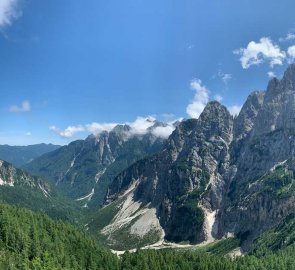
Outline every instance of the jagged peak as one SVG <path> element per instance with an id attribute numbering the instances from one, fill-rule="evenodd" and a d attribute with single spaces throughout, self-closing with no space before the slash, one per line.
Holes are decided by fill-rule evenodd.
<path id="1" fill-rule="evenodd" d="M 216 113 L 220 114 L 224 114 L 230 117 L 231 117 L 230 113 L 226 107 L 219 102 L 217 101 L 212 101 L 208 102 L 204 109 L 199 118 L 201 122 L 204 118 L 206 120 L 210 114 L 211 115 L 213 116 L 217 114 Z M 214 121 L 214 116 L 213 119 Z"/>
<path id="2" fill-rule="evenodd" d="M 126 132 L 130 131 L 131 127 L 130 126 L 125 124 L 124 125 L 118 124 L 120 125 L 115 126 L 112 131 L 112 132 L 119 133 Z"/>
<path id="3" fill-rule="evenodd" d="M 240 112 L 236 119 L 235 117 L 234 124 L 234 135 L 235 139 L 239 139 L 243 138 L 248 135 L 251 131 L 254 125 L 257 116 L 259 112 L 263 105 L 265 93 L 265 91 L 254 91 L 249 95 Z"/>
<path id="4" fill-rule="evenodd" d="M 284 73 L 283 80 L 289 79 L 294 80 L 295 80 L 295 63 L 291 63 L 293 64 L 290 64 Z"/>
<path id="5" fill-rule="evenodd" d="M 259 107 L 263 104 L 264 98 L 266 92 L 264 91 L 260 91 L 256 90 L 256 91 L 251 92 L 248 96 L 246 100 L 246 101 L 242 107 L 241 111 L 238 117 L 237 118 L 241 115 L 246 111 L 252 108 L 249 108 L 253 106 L 255 107 Z"/>
<path id="6" fill-rule="evenodd" d="M 275 77 L 270 80 L 268 84 L 267 91 L 267 93 L 274 93 L 275 91 L 279 92 L 292 89 L 295 91 L 295 64 L 293 63 L 292 65 L 291 63 L 285 71 L 282 79 L 280 81 L 279 79 Z"/>

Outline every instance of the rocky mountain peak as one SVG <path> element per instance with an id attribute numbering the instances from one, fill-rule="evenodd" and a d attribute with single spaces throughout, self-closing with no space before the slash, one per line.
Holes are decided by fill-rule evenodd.
<path id="1" fill-rule="evenodd" d="M 200 116 L 198 120 L 198 128 L 197 132 L 203 132 L 206 137 L 209 138 L 212 136 L 219 136 L 226 141 L 230 142 L 232 138 L 233 118 L 225 106 L 221 105 L 218 101 L 212 101 L 207 104 L 204 110 Z"/>
<path id="2" fill-rule="evenodd" d="M 295 63 L 292 64 L 291 63 L 285 72 L 283 77 L 282 82 L 286 84 L 285 86 L 289 84 L 291 84 L 292 89 L 295 90 Z"/>
<path id="3" fill-rule="evenodd" d="M 234 137 L 238 140 L 244 138 L 251 132 L 255 122 L 258 112 L 260 111 L 264 101 L 265 92 L 263 91 L 254 91 L 249 95 L 238 116 L 234 121 Z"/>
<path id="4" fill-rule="evenodd" d="M 280 82 L 278 79 L 274 78 L 269 82 L 265 95 L 262 107 L 257 116 L 253 130 L 253 135 L 257 136 L 261 134 L 270 132 L 281 129 L 289 129 L 295 127 L 295 65 L 293 64 L 288 67 L 285 73 L 283 78 Z"/>

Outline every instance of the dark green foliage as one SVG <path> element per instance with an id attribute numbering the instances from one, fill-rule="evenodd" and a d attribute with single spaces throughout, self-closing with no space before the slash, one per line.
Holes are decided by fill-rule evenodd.
<path id="1" fill-rule="evenodd" d="M 294 173 L 293 171 L 288 169 L 285 165 L 283 165 L 276 167 L 276 169 L 270 174 L 269 174 L 261 179 L 264 183 L 264 192 L 272 193 L 274 195 L 279 198 L 283 198 L 291 196 L 294 193 L 295 189 L 295 184 Z"/>
<path id="2" fill-rule="evenodd" d="M 290 214 L 287 218 L 282 221 L 276 228 L 269 230 L 264 233 L 254 242 L 251 253 L 260 256 L 265 256 L 273 251 L 277 251 L 286 247 L 295 249 L 295 214 Z"/>
<path id="3" fill-rule="evenodd" d="M 231 252 L 233 250 L 239 247 L 241 243 L 241 240 L 237 238 L 229 238 L 227 239 L 221 240 L 216 243 L 210 245 L 206 248 L 205 249 L 206 251 L 219 256 L 224 256 Z"/>
<path id="4" fill-rule="evenodd" d="M 87 219 L 91 220 L 88 222 L 89 230 L 95 234 L 97 234 L 97 232 L 109 224 L 115 216 L 119 210 L 118 207 L 120 203 L 120 202 L 117 203 L 115 202 L 107 206 L 97 210 L 95 213 L 91 214 L 89 218 Z"/>
<path id="5" fill-rule="evenodd" d="M 105 250 L 85 233 L 79 231 L 70 225 L 51 220 L 43 214 L 35 214 L 28 210 L 16 208 L 11 206 L 4 205 L 0 205 L 0 254 L 4 255 L 0 257 L 0 269 L 46 269 L 50 270 L 55 269 L 91 269 L 118 269 L 118 261 L 109 251 Z"/>
<path id="6" fill-rule="evenodd" d="M 287 250 L 277 253 L 273 253 L 263 258 L 258 258 L 254 256 L 248 256 L 231 259 L 230 257 L 218 256 L 202 251 L 174 250 L 163 250 L 159 251 L 149 250 L 140 250 L 133 254 L 126 253 L 122 256 L 121 269 L 127 270 L 131 269 L 138 270 L 295 270 L 295 249 L 292 250 Z"/>
<path id="7" fill-rule="evenodd" d="M 45 197 L 41 191 L 35 189 L 31 189 L 25 186 L 18 186 L 14 187 L 6 186 L 0 186 L 0 203 L 6 203 L 20 207 L 24 207 L 30 209 L 34 211 L 45 213 L 54 219 L 61 219 L 67 221 L 71 223 L 79 224 L 82 218 L 82 213 L 77 204 L 65 198 L 58 193 L 52 190 L 50 197 Z"/>

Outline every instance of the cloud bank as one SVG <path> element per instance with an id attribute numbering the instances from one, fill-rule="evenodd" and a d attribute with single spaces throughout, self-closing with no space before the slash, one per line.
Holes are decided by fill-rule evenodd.
<path id="1" fill-rule="evenodd" d="M 70 139 L 71 138 L 78 133 L 84 132 L 93 134 L 97 135 L 104 131 L 108 131 L 109 132 L 113 130 L 116 126 L 121 125 L 128 125 L 130 129 L 126 134 L 128 136 L 134 136 L 138 135 L 139 136 L 144 135 L 148 133 L 152 134 L 157 137 L 168 138 L 175 129 L 174 121 L 159 125 L 157 125 L 157 120 L 153 117 L 150 116 L 146 117 L 137 117 L 134 122 L 128 122 L 120 124 L 118 123 L 99 123 L 95 122 L 90 124 L 83 125 L 69 126 L 65 129 L 61 129 L 55 126 L 50 126 L 49 130 L 55 133 L 64 138 Z"/>

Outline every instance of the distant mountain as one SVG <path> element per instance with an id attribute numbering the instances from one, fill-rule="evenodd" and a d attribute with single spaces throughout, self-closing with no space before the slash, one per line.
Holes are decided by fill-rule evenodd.
<path id="1" fill-rule="evenodd" d="M 71 198 L 79 202 L 84 206 L 93 207 L 101 206 L 105 197 L 108 186 L 118 174 L 140 159 L 158 152 L 163 146 L 166 139 L 161 136 L 156 136 L 155 131 L 163 130 L 169 125 L 155 121 L 152 123 L 147 123 L 152 126 L 142 134 L 134 134 L 131 127 L 127 125 L 119 125 L 109 132 L 105 131 L 97 135 L 91 135 L 84 140 L 75 141 L 52 152 L 45 154 L 22 167 L 31 173 L 44 177 L 55 184 L 58 189 Z"/>
<path id="2" fill-rule="evenodd" d="M 51 186 L 45 181 L 39 177 L 33 176 L 17 168 L 5 161 L 0 160 L 0 203 L 4 203 L 27 208 L 39 212 L 45 213 L 55 219 L 62 219 L 74 223 L 78 223 L 81 216 L 81 211 L 76 209 L 80 208 L 75 203 L 61 195 L 55 188 Z"/>
<path id="3" fill-rule="evenodd" d="M 295 64 L 291 64 L 280 81 L 275 78 L 270 81 L 266 91 L 254 92 L 249 96 L 238 117 L 233 118 L 225 107 L 217 102 L 209 102 L 199 118 L 183 121 L 170 136 L 160 152 L 135 163 L 117 176 L 109 187 L 104 207 L 97 212 L 89 223 L 90 231 L 100 231 L 100 237 L 111 246 L 118 249 L 131 248 L 151 244 L 162 245 L 165 241 L 178 242 L 187 241 L 194 244 L 208 244 L 218 239 L 236 237 L 240 239 L 243 251 L 248 251 L 254 247 L 261 255 L 263 248 L 272 248 L 279 244 L 285 247 L 295 239 L 292 232 L 295 221 Z"/>
<path id="4" fill-rule="evenodd" d="M 59 148 L 60 147 L 59 145 L 47 144 L 35 144 L 37 145 L 20 146 L 0 145 L 0 159 L 4 160 L 11 163 L 16 166 L 19 167 L 48 152 L 53 151 Z"/>

